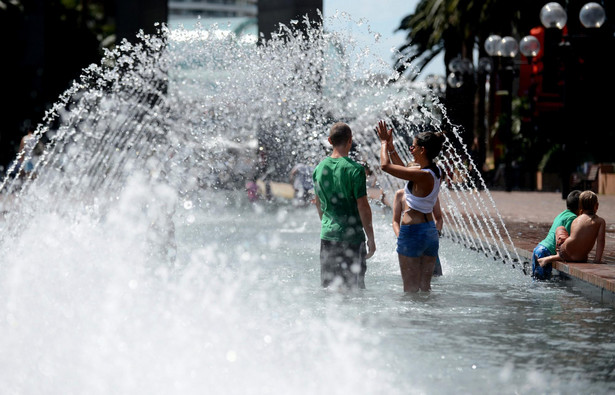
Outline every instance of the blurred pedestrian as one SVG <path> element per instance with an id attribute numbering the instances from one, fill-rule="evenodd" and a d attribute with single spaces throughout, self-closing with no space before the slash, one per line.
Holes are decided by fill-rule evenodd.
<path id="1" fill-rule="evenodd" d="M 313 188 L 313 182 L 312 178 L 313 168 L 303 163 L 298 163 L 291 169 L 289 178 L 294 190 L 293 201 L 293 205 L 298 206 L 306 206 L 311 201 L 311 192 Z"/>
<path id="2" fill-rule="evenodd" d="M 37 138 L 35 136 L 32 129 L 28 128 L 26 135 L 23 136 L 20 142 L 19 153 L 20 151 L 19 164 L 20 169 L 19 174 L 22 177 L 26 177 L 31 175 L 39 158 L 43 151 L 43 143 Z"/>

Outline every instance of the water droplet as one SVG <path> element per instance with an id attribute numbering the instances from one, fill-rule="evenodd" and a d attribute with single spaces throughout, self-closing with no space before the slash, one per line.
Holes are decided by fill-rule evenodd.
<path id="1" fill-rule="evenodd" d="M 229 350 L 226 355 L 226 358 L 228 362 L 235 362 L 237 359 L 237 355 L 235 351 L 231 350 Z"/>

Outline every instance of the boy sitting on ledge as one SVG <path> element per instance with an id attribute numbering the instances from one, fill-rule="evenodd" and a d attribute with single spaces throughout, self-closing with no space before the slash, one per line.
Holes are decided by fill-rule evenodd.
<path id="1" fill-rule="evenodd" d="M 572 222 L 570 236 L 566 237 L 566 232 L 559 228 L 556 233 L 561 244 L 556 255 L 538 259 L 538 263 L 542 267 L 554 261 L 575 262 L 587 262 L 589 253 L 596 243 L 596 251 L 594 263 L 601 263 L 603 253 L 605 245 L 605 232 L 606 224 L 604 219 L 596 214 L 599 205 L 597 195 L 591 191 L 583 191 L 579 197 L 580 215 Z"/>
<path id="2" fill-rule="evenodd" d="M 547 235 L 533 250 L 532 259 L 532 277 L 537 280 L 547 280 L 551 278 L 552 272 L 552 264 L 545 265 L 544 267 L 538 264 L 538 259 L 550 256 L 556 254 L 559 246 L 556 233 L 558 229 L 562 229 L 567 236 L 571 229 L 571 225 L 573 221 L 579 213 L 579 200 L 580 190 L 573 190 L 568 195 L 566 201 L 566 209 L 559 214 L 555 218 Z"/>

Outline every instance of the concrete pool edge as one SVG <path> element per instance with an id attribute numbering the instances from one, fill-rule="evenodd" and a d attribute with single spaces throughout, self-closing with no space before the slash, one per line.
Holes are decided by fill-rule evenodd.
<path id="1" fill-rule="evenodd" d="M 593 299 L 605 304 L 615 306 L 615 264 L 575 263 L 555 262 L 554 267 L 554 273 L 561 279 L 564 284 L 573 288 Z"/>
<path id="2" fill-rule="evenodd" d="M 553 264 L 553 276 L 558 279 L 560 283 L 578 292 L 595 301 L 615 307 L 615 264 L 575 263 L 567 263 L 558 261 Z M 530 272 L 527 274 L 531 275 L 531 264 L 532 252 L 517 247 L 516 250 L 520 258 L 524 261 L 529 262 L 528 269 Z"/>

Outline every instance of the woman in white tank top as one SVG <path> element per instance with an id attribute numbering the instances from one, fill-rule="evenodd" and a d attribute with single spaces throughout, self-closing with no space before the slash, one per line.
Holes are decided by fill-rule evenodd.
<path id="1" fill-rule="evenodd" d="M 387 128 L 385 121 L 379 121 L 377 129 L 378 135 L 381 141 L 381 148 L 380 157 L 382 170 L 398 178 L 408 181 L 404 191 L 404 198 L 408 208 L 403 213 L 397 241 L 397 249 L 401 273 L 405 292 L 431 291 L 431 280 L 438 255 L 439 239 L 433 215 L 434 206 L 439 210 L 438 194 L 443 175 L 442 170 L 435 165 L 434 160 L 440 152 L 444 141 L 443 133 L 424 132 L 417 135 L 414 139 L 410 149 L 415 161 L 419 166 L 415 167 L 406 167 L 396 151 L 393 142 L 393 130 Z"/>

